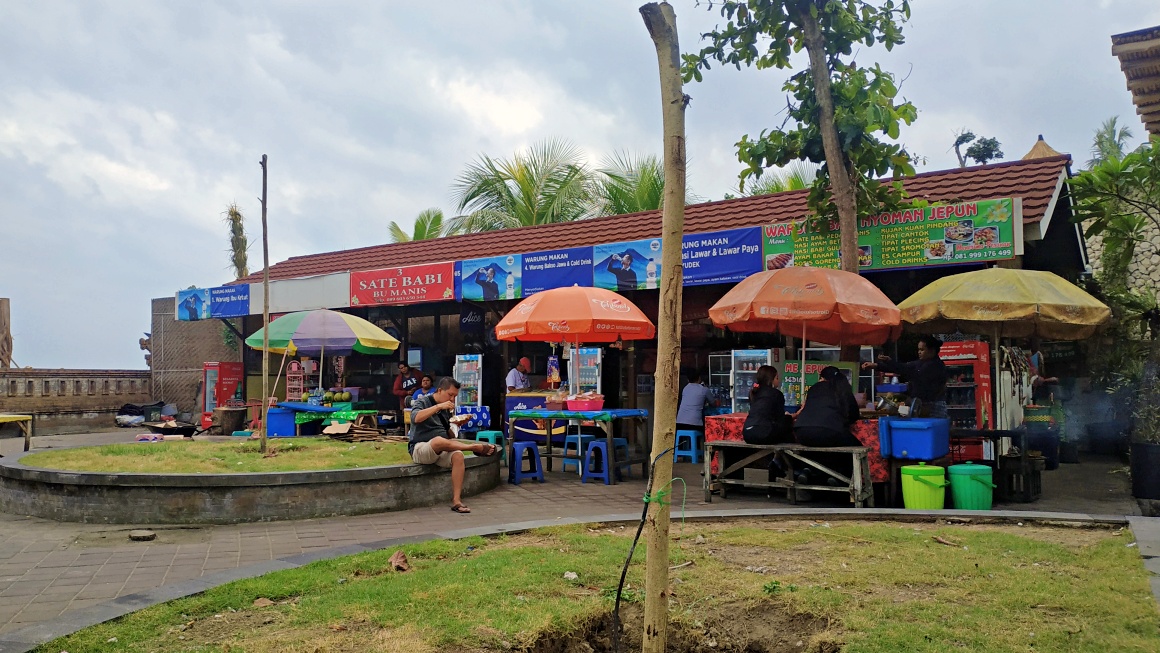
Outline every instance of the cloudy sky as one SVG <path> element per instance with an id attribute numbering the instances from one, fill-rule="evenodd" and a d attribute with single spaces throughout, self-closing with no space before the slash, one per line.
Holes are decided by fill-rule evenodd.
<path id="1" fill-rule="evenodd" d="M 453 0 L 438 3 L 341 1 L 185 1 L 9 0 L 0 7 L 0 258 L 0 297 L 12 298 L 16 363 L 34 367 L 144 368 L 136 340 L 150 328 L 149 300 L 192 285 L 213 286 L 228 281 L 227 234 L 220 218 L 231 201 L 239 205 L 255 238 L 259 233 L 260 154 L 270 155 L 270 259 L 384 243 L 391 219 L 407 225 L 428 206 L 453 212 L 449 185 L 479 153 L 504 157 L 543 138 L 569 138 L 596 163 L 611 152 L 660 153 L 661 131 L 655 53 L 633 1 Z M 1142 135 L 1108 36 L 1160 24 L 1160 5 L 1153 0 L 986 1 L 916 2 L 905 45 L 888 54 L 876 48 L 857 53 L 860 64 L 876 59 L 905 79 L 902 93 L 920 108 L 919 120 L 901 136 L 911 150 L 926 157 L 925 171 L 955 166 L 949 145 L 959 127 L 999 138 L 1009 158 L 1019 158 L 1041 133 L 1053 147 L 1086 161 L 1092 132 L 1106 117 L 1118 115 Z M 694 98 L 687 115 L 690 189 L 702 198 L 719 199 L 736 186 L 735 141 L 781 122 L 783 71 L 716 69 L 685 91 Z M 718 17 L 692 0 L 675 0 L 683 51 L 693 50 Z M 251 268 L 260 268 L 261 245 L 251 248 Z"/>

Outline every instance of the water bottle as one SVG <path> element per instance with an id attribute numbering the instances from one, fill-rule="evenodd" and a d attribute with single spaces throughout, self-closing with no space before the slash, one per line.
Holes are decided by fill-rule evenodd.
<path id="1" fill-rule="evenodd" d="M 506 299 L 515 299 L 514 282 L 514 275 L 509 272 L 506 276 Z"/>
<path id="2" fill-rule="evenodd" d="M 654 259 L 650 258 L 646 267 L 646 288 L 651 289 L 657 289 L 657 267 Z"/>

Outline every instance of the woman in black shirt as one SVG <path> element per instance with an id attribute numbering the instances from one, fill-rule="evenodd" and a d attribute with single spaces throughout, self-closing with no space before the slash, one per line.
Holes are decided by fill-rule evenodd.
<path id="1" fill-rule="evenodd" d="M 820 371 L 820 380 L 809 389 L 804 405 L 798 414 L 793 427 L 794 436 L 800 444 L 813 447 L 862 446 L 850 430 L 851 425 L 859 419 L 859 409 L 851 387 L 845 376 L 837 367 L 827 366 Z"/>
<path id="2" fill-rule="evenodd" d="M 792 417 L 785 413 L 785 398 L 778 386 L 778 372 L 773 366 L 763 365 L 757 371 L 755 383 L 749 394 L 750 410 L 744 423 L 743 432 L 744 441 L 751 444 L 774 444 L 792 442 Z"/>

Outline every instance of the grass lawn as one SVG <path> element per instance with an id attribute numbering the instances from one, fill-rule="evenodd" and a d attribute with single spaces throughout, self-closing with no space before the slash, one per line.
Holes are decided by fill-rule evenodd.
<path id="1" fill-rule="evenodd" d="M 21 459 L 22 464 L 34 467 L 77 471 L 151 473 L 240 473 L 343 469 L 411 463 L 406 444 L 373 442 L 351 443 L 323 438 L 270 439 L 265 456 L 259 452 L 259 443 L 250 439 L 231 442 L 181 441 L 121 444 L 65 449 L 32 454 Z"/>
<path id="2" fill-rule="evenodd" d="M 670 650 L 859 652 L 936 651 L 1160 651 L 1160 615 L 1149 591 L 1147 575 L 1128 531 L 999 526 L 749 520 L 728 522 L 673 524 L 678 539 L 672 549 Z M 403 546 L 413 569 L 405 573 L 391 571 L 388 550 L 325 561 L 223 586 L 199 595 L 147 609 L 39 647 L 39 653 L 107 651 L 239 651 L 268 652 L 540 650 L 551 651 L 609 650 L 607 617 L 632 529 L 620 526 L 579 526 L 545 529 L 519 535 L 434 542 Z M 629 573 L 624 651 L 639 650 L 643 546 Z M 569 648 L 568 637 L 592 648 Z"/>

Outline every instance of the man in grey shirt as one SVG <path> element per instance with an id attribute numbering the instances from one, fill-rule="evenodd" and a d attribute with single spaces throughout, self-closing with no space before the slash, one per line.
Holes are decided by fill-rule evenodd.
<path id="1" fill-rule="evenodd" d="M 706 406 L 714 404 L 710 390 L 701 383 L 701 375 L 699 371 L 694 370 L 688 373 L 689 382 L 683 390 L 676 419 L 676 429 L 681 430 L 687 430 L 704 431 L 703 410 Z"/>
<path id="2" fill-rule="evenodd" d="M 479 455 L 494 455 L 498 449 L 493 444 L 457 440 L 451 433 L 451 421 L 461 383 L 452 378 L 444 377 L 439 382 L 434 393 L 414 399 L 411 409 L 411 427 L 409 435 L 408 449 L 415 464 L 432 465 L 451 469 L 452 489 L 451 511 L 462 514 L 471 513 L 470 509 L 461 502 L 461 494 L 465 472 L 464 450 Z"/>

